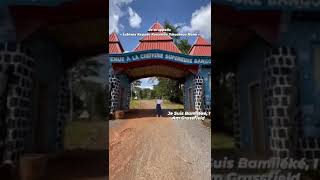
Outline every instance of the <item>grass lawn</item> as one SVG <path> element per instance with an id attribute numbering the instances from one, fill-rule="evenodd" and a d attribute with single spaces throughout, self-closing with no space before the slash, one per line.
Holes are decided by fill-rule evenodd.
<path id="1" fill-rule="evenodd" d="M 184 109 L 184 108 L 183 104 L 174 103 L 168 100 L 164 100 L 162 106 L 163 109 Z M 139 109 L 139 101 L 141 100 L 131 100 L 130 103 L 130 109 Z M 150 101 L 155 103 L 156 101 L 155 99 L 149 100 L 150 99 L 146 100 L 142 100 L 145 101 Z"/>
<path id="2" fill-rule="evenodd" d="M 137 109 L 139 106 L 139 100 L 131 100 L 130 103 L 130 109 Z"/>
<path id="3" fill-rule="evenodd" d="M 65 136 L 64 140 L 65 148 L 68 149 L 94 149 L 98 147 L 103 147 L 106 143 L 101 141 L 107 141 L 107 122 L 105 121 L 74 121 L 72 122 L 68 122 L 65 129 Z"/>
<path id="4" fill-rule="evenodd" d="M 212 149 L 230 149 L 234 148 L 234 140 L 232 136 L 220 133 L 213 133 L 212 138 Z"/>
<path id="5" fill-rule="evenodd" d="M 168 100 L 164 100 L 162 107 L 164 109 L 184 109 L 184 108 L 183 104 L 174 103 Z"/>

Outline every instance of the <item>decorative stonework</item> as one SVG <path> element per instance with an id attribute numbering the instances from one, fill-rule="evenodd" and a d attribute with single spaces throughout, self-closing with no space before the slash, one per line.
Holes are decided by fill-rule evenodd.
<path id="1" fill-rule="evenodd" d="M 208 114 L 211 114 L 211 105 L 205 105 L 204 107 L 204 111 Z"/>
<path id="2" fill-rule="evenodd" d="M 129 110 L 130 106 L 131 94 L 131 83 L 128 84 L 127 98 L 126 103 L 125 110 Z"/>
<path id="3" fill-rule="evenodd" d="M 297 152 L 299 152 L 298 157 L 302 157 L 306 158 L 310 160 L 311 159 L 319 159 L 320 157 L 320 138 L 312 137 L 306 138 L 308 137 L 304 137 L 299 139 L 299 146 L 301 150 Z"/>
<path id="4" fill-rule="evenodd" d="M 235 146 L 238 151 L 241 147 L 240 130 L 240 112 L 239 99 L 238 82 L 235 75 L 234 77 L 233 75 L 233 80 L 232 78 L 233 84 L 232 94 L 233 98 L 233 105 L 232 103 L 233 109 L 233 124 L 234 132 Z"/>
<path id="5" fill-rule="evenodd" d="M 204 98 L 203 94 L 204 96 L 203 89 L 204 81 L 202 77 L 200 76 L 198 76 L 194 78 L 193 82 L 193 86 L 194 100 L 195 110 L 198 111 L 198 112 L 203 110 L 203 102 Z"/>
<path id="6" fill-rule="evenodd" d="M 112 74 L 109 79 L 110 91 L 110 98 L 111 102 L 110 107 L 110 113 L 112 114 L 117 110 L 118 106 L 118 101 L 120 89 L 120 79 L 113 74 Z"/>
<path id="7" fill-rule="evenodd" d="M 0 64 L 2 67 L 7 66 L 8 70 L 7 71 L 9 81 L 8 82 L 8 92 L 6 100 L 6 106 L 5 123 L 7 128 L 7 132 L 5 142 L 5 147 L 4 156 L 3 160 L 10 160 L 17 161 L 20 154 L 24 152 L 25 144 L 28 143 L 27 141 L 31 134 L 32 126 L 31 115 L 33 79 L 34 64 L 34 60 L 29 56 L 27 51 L 18 44 L 12 43 L 0 43 Z"/>
<path id="8" fill-rule="evenodd" d="M 292 139 L 291 138 L 296 132 L 293 131 L 295 126 L 294 119 L 290 114 L 290 111 L 292 111 L 293 103 L 292 93 L 294 88 L 291 82 L 294 76 L 293 72 L 295 67 L 295 62 L 296 56 L 294 50 L 290 48 L 284 47 L 274 49 L 269 53 L 268 53 L 264 63 L 264 91 L 265 121 L 269 123 L 270 143 L 270 149 L 275 157 L 287 157 L 291 156 Z"/>
<path id="9" fill-rule="evenodd" d="M 8 88 L 7 85 L 7 67 L 1 64 L 0 67 L 0 162 L 3 160 L 4 156 L 5 147 L 5 143 L 7 132 L 7 125 L 5 119 L 6 115 L 7 93 Z M 1 55 L 0 57 L 1 59 Z"/>

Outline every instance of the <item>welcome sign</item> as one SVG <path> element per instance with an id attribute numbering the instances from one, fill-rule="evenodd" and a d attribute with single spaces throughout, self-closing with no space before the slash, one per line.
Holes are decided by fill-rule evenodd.
<path id="1" fill-rule="evenodd" d="M 215 2 L 219 3 L 217 4 L 222 4 L 231 5 L 237 8 L 244 9 L 269 9 L 290 10 L 320 10 L 320 0 L 216 0 Z"/>
<path id="2" fill-rule="evenodd" d="M 111 63 L 126 63 L 143 60 L 150 60 L 154 59 L 165 60 L 182 63 L 183 64 L 191 64 L 210 65 L 211 63 L 211 57 L 207 56 L 193 56 L 182 54 L 158 50 L 148 50 L 150 51 L 145 51 L 133 52 L 121 54 L 111 54 L 109 55 L 109 59 Z"/>

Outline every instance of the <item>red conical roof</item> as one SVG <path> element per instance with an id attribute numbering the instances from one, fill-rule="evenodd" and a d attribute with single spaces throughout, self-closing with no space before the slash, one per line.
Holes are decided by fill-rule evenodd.
<path id="1" fill-rule="evenodd" d="M 200 36 L 198 36 L 195 42 L 189 51 L 189 55 L 204 56 L 211 56 L 211 44 L 208 43 L 205 39 Z"/>
<path id="2" fill-rule="evenodd" d="M 143 37 L 140 41 L 136 48 L 135 47 L 134 51 L 154 50 L 163 50 L 172 52 L 181 53 L 174 43 L 172 38 L 170 36 L 166 35 L 164 35 L 165 32 L 160 31 L 165 28 L 158 22 L 156 22 L 148 29 L 149 35 Z"/>
<path id="3" fill-rule="evenodd" d="M 124 50 L 116 33 L 114 31 L 113 33 L 109 35 L 109 54 L 116 54 L 123 53 L 124 51 Z"/>
<path id="4" fill-rule="evenodd" d="M 157 21 L 157 22 L 152 25 L 149 29 L 148 32 L 152 32 L 150 31 L 155 30 L 163 29 L 162 25 Z"/>

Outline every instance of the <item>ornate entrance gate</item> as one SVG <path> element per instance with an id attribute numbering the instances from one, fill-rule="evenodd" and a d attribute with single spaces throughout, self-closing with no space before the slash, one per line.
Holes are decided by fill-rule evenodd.
<path id="1" fill-rule="evenodd" d="M 188 54 L 182 54 L 173 42 L 173 39 L 169 36 L 161 35 L 160 32 L 163 28 L 159 22 L 155 22 L 151 27 L 152 32 L 142 38 L 137 46 L 132 52 L 124 53 L 122 46 L 116 33 L 112 33 L 109 37 L 109 63 L 111 64 L 111 68 L 109 72 L 109 83 L 111 87 L 110 91 L 111 95 L 111 101 L 110 114 L 117 110 L 128 110 L 129 106 L 119 106 L 118 103 L 128 105 L 130 100 L 130 94 L 129 92 L 125 99 L 120 93 L 120 89 L 130 92 L 130 83 L 135 80 L 142 78 L 150 77 L 154 76 L 165 77 L 177 80 L 184 82 L 184 109 L 188 110 L 192 109 L 198 111 L 211 110 L 211 89 L 209 82 L 211 71 L 211 45 L 199 35 Z M 192 97 L 190 99 L 190 93 L 192 93 Z"/>

